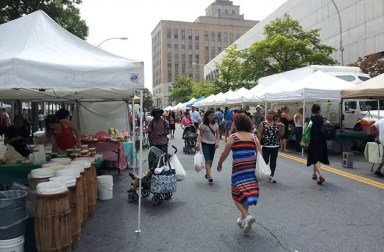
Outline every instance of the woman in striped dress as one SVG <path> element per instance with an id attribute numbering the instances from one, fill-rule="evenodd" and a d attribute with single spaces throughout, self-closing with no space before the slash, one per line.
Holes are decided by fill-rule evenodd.
<path id="1" fill-rule="evenodd" d="M 234 122 L 237 132 L 229 137 L 225 148 L 219 160 L 217 169 L 220 173 L 222 170 L 222 165 L 232 149 L 233 154 L 232 175 L 231 183 L 232 191 L 232 197 L 236 206 L 242 215 L 237 220 L 237 222 L 243 230 L 244 233 L 248 233 L 251 229 L 252 224 L 255 222 L 255 218 L 249 214 L 249 206 L 256 205 L 259 195 L 259 189 L 257 179 L 255 175 L 257 152 L 261 152 L 261 146 L 257 138 L 251 133 L 253 125 L 251 119 L 245 115 L 239 115 L 235 117 Z"/>

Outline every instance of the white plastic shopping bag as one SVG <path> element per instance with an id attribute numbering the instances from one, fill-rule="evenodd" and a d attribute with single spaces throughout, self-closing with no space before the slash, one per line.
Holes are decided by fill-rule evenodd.
<path id="1" fill-rule="evenodd" d="M 194 164 L 195 170 L 196 172 L 200 172 L 201 170 L 205 168 L 205 161 L 204 156 L 202 152 L 203 151 L 199 151 L 195 154 L 194 159 Z"/>
<path id="2" fill-rule="evenodd" d="M 257 152 L 257 159 L 255 173 L 256 177 L 258 181 L 262 181 L 268 179 L 271 175 L 271 171 L 269 165 L 266 164 L 264 159 L 260 152 Z"/>
<path id="3" fill-rule="evenodd" d="M 169 164 L 170 162 L 171 169 L 175 169 L 176 173 L 177 181 L 183 181 L 186 177 L 186 172 L 183 167 L 178 158 L 174 153 L 170 159 Z"/>

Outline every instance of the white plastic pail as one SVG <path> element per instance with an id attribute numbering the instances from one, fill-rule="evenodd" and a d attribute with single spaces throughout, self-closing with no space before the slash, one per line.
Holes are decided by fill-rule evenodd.
<path id="1" fill-rule="evenodd" d="M 113 198 L 113 177 L 110 175 L 101 175 L 103 176 L 98 176 L 97 179 L 98 191 L 97 189 L 98 199 L 101 200 L 108 200 Z"/>
<path id="2" fill-rule="evenodd" d="M 16 238 L 5 240 L 0 240 L 0 252 L 23 252 L 24 250 L 24 235 L 21 236 Z"/>

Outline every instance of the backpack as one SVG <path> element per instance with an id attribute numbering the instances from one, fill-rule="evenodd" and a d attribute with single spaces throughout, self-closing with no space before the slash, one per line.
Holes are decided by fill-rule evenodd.
<path id="1" fill-rule="evenodd" d="M 335 138 L 336 136 L 336 130 L 333 124 L 325 123 L 321 125 L 320 130 L 320 131 L 322 135 L 325 140 L 330 140 Z"/>

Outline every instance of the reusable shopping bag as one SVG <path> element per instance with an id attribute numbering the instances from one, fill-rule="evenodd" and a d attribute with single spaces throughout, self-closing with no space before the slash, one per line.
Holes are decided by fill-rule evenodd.
<path id="1" fill-rule="evenodd" d="M 150 191 L 153 193 L 160 193 L 162 194 L 167 193 L 171 193 L 176 192 L 176 183 L 177 181 L 176 174 L 175 170 L 170 168 L 169 164 L 170 163 L 165 160 L 165 155 L 167 154 L 163 154 L 163 155 L 160 159 L 159 157 L 158 165 L 156 169 L 157 170 L 163 170 L 158 174 L 154 173 L 151 178 L 151 187 Z M 164 164 L 161 168 L 160 165 L 160 164 L 163 158 L 163 164 Z"/>
<path id="2" fill-rule="evenodd" d="M 178 158 L 175 154 L 173 154 L 169 161 L 170 163 L 171 169 L 175 169 L 177 181 L 183 181 L 186 177 L 186 173 L 183 167 Z"/>
<path id="3" fill-rule="evenodd" d="M 257 159 L 255 173 L 256 177 L 258 181 L 262 181 L 268 179 L 271 175 L 271 171 L 269 165 L 266 164 L 264 159 L 261 153 L 259 152 L 257 152 Z"/>
<path id="4" fill-rule="evenodd" d="M 309 122 L 306 128 L 305 129 L 300 143 L 301 147 L 306 148 L 308 148 L 310 140 L 312 124 L 312 122 L 309 116 Z"/>
<path id="5" fill-rule="evenodd" d="M 197 152 L 194 157 L 194 164 L 195 170 L 196 172 L 200 172 L 204 167 L 205 169 L 205 161 L 204 156 L 201 150 Z"/>

